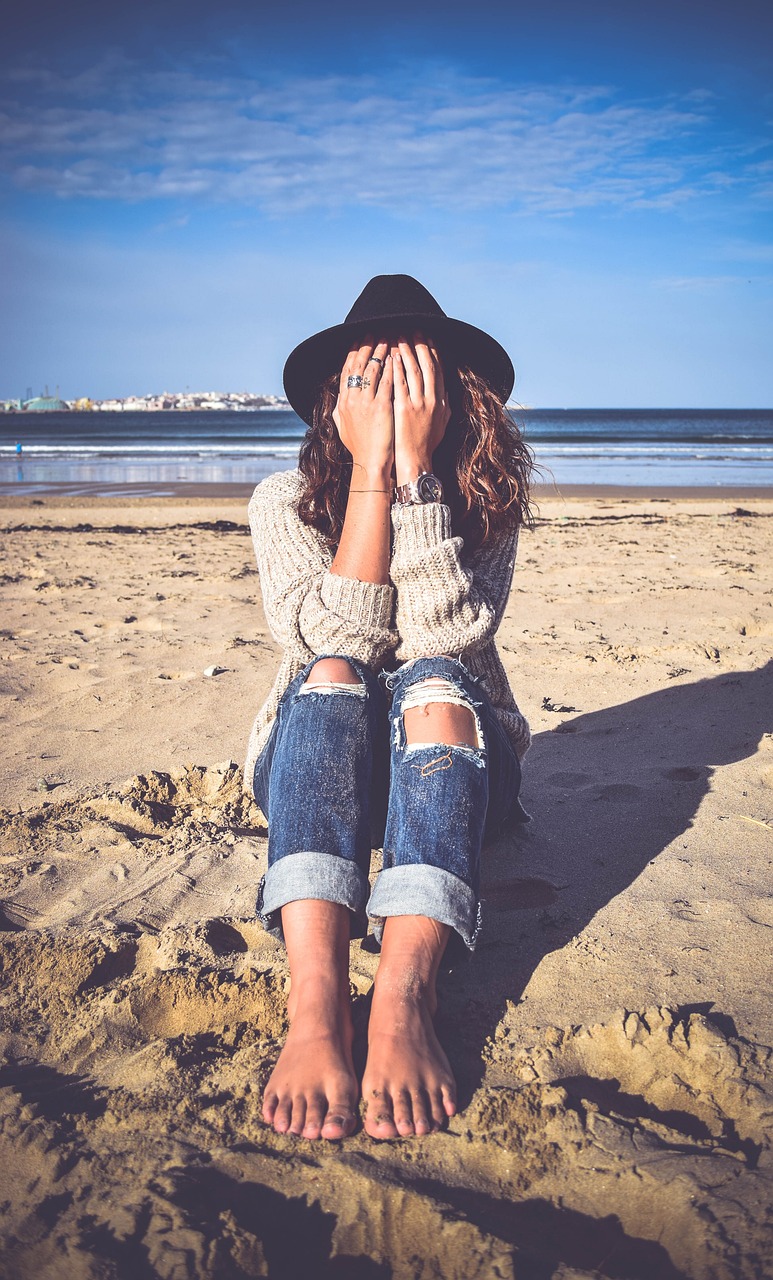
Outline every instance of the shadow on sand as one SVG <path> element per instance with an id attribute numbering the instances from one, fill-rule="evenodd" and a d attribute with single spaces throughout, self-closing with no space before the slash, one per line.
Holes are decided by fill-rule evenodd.
<path id="1" fill-rule="evenodd" d="M 536 737 L 525 768 L 524 802 L 535 819 L 522 833 L 502 839 L 484 855 L 484 898 L 487 904 L 486 927 L 475 955 L 443 980 L 443 1002 L 449 1027 L 465 1026 L 464 1042 L 454 1055 L 453 1038 L 446 1035 L 465 1105 L 482 1076 L 481 1049 L 504 1013 L 507 1000 L 517 1003 L 537 966 L 547 954 L 564 946 L 676 839 L 689 829 L 717 769 L 755 754 L 762 737 L 773 729 L 773 662 L 758 670 L 736 672 L 660 690 L 609 709 L 577 716 Z M 511 962 L 501 964 L 501 949 L 506 948 Z M 567 1007 L 565 1023 L 572 1022 L 572 1010 Z"/>

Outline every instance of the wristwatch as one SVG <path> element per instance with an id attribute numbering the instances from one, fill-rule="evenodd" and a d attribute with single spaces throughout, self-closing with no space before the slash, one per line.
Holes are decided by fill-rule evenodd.
<path id="1" fill-rule="evenodd" d="M 438 477 L 429 472 L 423 472 L 414 480 L 398 486 L 395 491 L 395 505 L 425 504 L 435 502 L 443 502 L 443 490 L 441 482 Z"/>

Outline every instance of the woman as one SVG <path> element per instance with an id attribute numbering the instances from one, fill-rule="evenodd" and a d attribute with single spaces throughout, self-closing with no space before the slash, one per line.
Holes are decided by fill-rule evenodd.
<path id="1" fill-rule="evenodd" d="M 515 379 L 509 358 L 494 338 L 446 315 L 422 284 L 408 276 L 380 276 L 369 282 L 343 323 L 314 336 L 295 349 L 284 368 L 288 401 L 309 425 L 296 471 L 276 474 L 258 485 L 249 507 L 268 626 L 285 651 L 278 677 L 253 729 L 244 775 L 269 822 L 269 870 L 260 887 L 257 912 L 266 928 L 286 943 L 291 976 L 289 1036 L 264 1093 L 263 1117 L 278 1133 L 339 1140 L 355 1129 L 359 1092 L 353 1066 L 348 970 L 350 936 L 363 934 L 369 916 L 382 949 L 369 1020 L 368 1055 L 362 1086 L 365 1131 L 379 1139 L 432 1132 L 456 1111 L 455 1080 L 433 1028 L 438 966 L 451 936 L 474 948 L 480 925 L 480 851 L 485 836 L 524 815 L 519 803 L 520 761 L 529 744 L 529 729 L 516 705 L 493 640 L 508 598 L 520 525 L 528 518 L 529 454 L 503 408 Z M 383 845 L 383 865 L 370 894 L 368 878 L 372 842 Z"/>

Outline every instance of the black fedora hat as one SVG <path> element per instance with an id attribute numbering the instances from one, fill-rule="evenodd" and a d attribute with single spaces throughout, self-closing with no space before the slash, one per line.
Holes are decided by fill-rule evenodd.
<path id="1" fill-rule="evenodd" d="M 419 281 L 408 275 L 378 275 L 370 280 L 356 300 L 343 323 L 324 330 L 306 339 L 292 351 L 285 364 L 283 380 L 286 396 L 293 409 L 308 424 L 312 424 L 314 407 L 323 384 L 333 374 L 340 371 L 353 340 L 371 333 L 376 337 L 386 333 L 393 338 L 403 333 L 408 339 L 418 329 L 437 343 L 442 356 L 458 365 L 467 365 L 487 382 L 493 391 L 506 402 L 513 388 L 515 375 L 512 363 L 504 348 L 488 334 L 474 326 L 447 316 L 435 299 Z"/>

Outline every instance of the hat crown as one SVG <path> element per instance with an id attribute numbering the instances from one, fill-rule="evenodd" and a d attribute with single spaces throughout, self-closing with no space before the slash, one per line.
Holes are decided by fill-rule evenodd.
<path id="1" fill-rule="evenodd" d="M 445 313 L 431 294 L 419 281 L 409 275 L 393 274 L 376 276 L 368 282 L 352 306 L 344 323 L 360 323 L 390 318 L 417 316 L 432 316 L 445 317 Z"/>
<path id="2" fill-rule="evenodd" d="M 448 368 L 468 366 L 485 381 L 503 402 L 510 396 L 515 376 L 511 361 L 503 347 L 486 332 L 468 323 L 449 317 L 429 291 L 414 277 L 402 274 L 374 276 L 360 293 L 343 322 L 316 333 L 296 346 L 287 359 L 284 371 L 284 387 L 290 405 L 307 424 L 313 425 L 315 409 L 325 383 L 334 376 L 339 377 L 348 353 L 370 333 L 377 339 L 390 339 L 422 333 L 437 342 L 443 362 L 448 361 Z"/>

